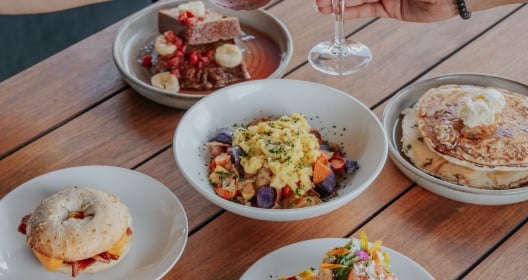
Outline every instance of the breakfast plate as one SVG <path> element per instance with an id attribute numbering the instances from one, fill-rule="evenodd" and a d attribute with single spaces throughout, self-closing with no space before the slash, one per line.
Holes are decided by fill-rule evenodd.
<path id="1" fill-rule="evenodd" d="M 239 280 L 266 279 L 275 280 L 284 277 L 294 275 L 307 269 L 318 267 L 325 253 L 332 248 L 342 246 L 347 243 L 350 239 L 342 238 L 321 238 L 297 242 L 278 249 L 270 253 L 263 257 L 251 266 L 242 276 Z M 429 280 L 434 280 L 433 276 L 422 267 L 414 261 L 402 254 L 389 248 L 383 247 L 383 250 L 387 251 L 391 260 L 391 271 L 400 279 Z"/>
<path id="2" fill-rule="evenodd" d="M 78 166 L 59 170 L 44 174 L 26 182 L 7 194 L 0 202 L 0 228 L 2 228 L 2 238 L 0 238 L 0 279 L 73 279 L 70 275 L 58 272 L 48 272 L 39 262 L 25 243 L 25 236 L 17 231 L 18 226 L 23 216 L 32 212 L 40 200 L 60 190 L 74 186 L 81 186 L 99 189 L 117 195 L 128 207 L 131 213 L 132 219 L 133 242 L 130 251 L 119 264 L 112 268 L 93 274 L 80 274 L 74 279 L 158 279 L 168 272 L 182 254 L 187 241 L 188 225 L 186 214 L 182 205 L 178 199 L 168 188 L 158 181 L 140 172 L 122 168 L 109 166 Z"/>
<path id="3" fill-rule="evenodd" d="M 183 0 L 172 0 L 170 1 L 161 1 L 146 8 L 130 16 L 121 26 L 113 43 L 113 59 L 118 69 L 127 83 L 141 95 L 155 102 L 168 106 L 181 109 L 185 109 L 214 90 L 181 90 L 177 93 L 172 93 L 152 86 L 150 81 L 151 75 L 141 64 L 142 58 L 148 54 L 156 37 L 160 34 L 158 30 L 158 10 L 172 8 L 189 1 Z M 236 44 L 241 48 L 248 72 L 251 76 L 250 80 L 280 78 L 291 58 L 293 51 L 293 41 L 290 34 L 285 25 L 272 15 L 264 10 L 260 9 L 250 11 L 238 12 L 218 7 L 204 0 L 202 1 L 206 8 L 219 12 L 227 16 L 238 17 L 243 35 L 236 38 Z"/>
<path id="4" fill-rule="evenodd" d="M 371 110 L 360 101 L 346 93 L 324 85 L 306 81 L 287 79 L 266 79 L 245 82 L 223 88 L 200 100 L 187 111 L 180 121 L 174 135 L 173 146 L 174 157 L 181 173 L 197 192 L 213 203 L 231 212 L 247 217 L 270 221 L 290 221 L 310 218 L 328 213 L 343 206 L 359 196 L 371 185 L 380 173 L 386 161 L 388 150 L 387 139 L 380 122 Z M 234 128 L 236 124 L 247 123 L 263 117 L 276 118 L 293 113 L 303 114 L 311 127 L 319 130 L 323 140 L 340 145 L 343 155 L 358 162 L 360 168 L 351 174 L 345 174 L 337 179 L 340 186 L 335 196 L 321 203 L 309 206 L 296 208 L 267 208 L 255 207 L 222 198 L 215 191 L 209 179 L 208 164 L 211 160 L 207 143 L 215 131 L 222 128 Z M 332 110 L 328 110 L 328 106 L 321 106 L 321 104 L 332 104 Z"/>
<path id="5" fill-rule="evenodd" d="M 407 176 L 424 188 L 438 195 L 457 201 L 475 204 L 490 205 L 502 205 L 516 203 L 528 200 L 528 186 L 509 189 L 494 190 L 488 189 L 481 189 L 464 186 L 451 183 L 430 175 L 415 167 L 402 151 L 401 136 L 402 136 L 401 121 L 401 111 L 412 106 L 428 89 L 450 84 L 459 84 L 486 87 L 494 87 L 506 89 L 513 92 L 528 95 L 528 86 L 519 82 L 502 77 L 485 74 L 474 73 L 456 74 L 450 74 L 442 75 L 421 80 L 399 91 L 389 102 L 383 111 L 382 121 L 385 131 L 388 137 L 389 147 L 389 156 L 398 168 Z"/>

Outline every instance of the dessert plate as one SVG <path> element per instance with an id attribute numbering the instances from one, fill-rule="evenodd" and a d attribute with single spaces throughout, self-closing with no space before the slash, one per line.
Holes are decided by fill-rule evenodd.
<path id="1" fill-rule="evenodd" d="M 350 239 L 342 238 L 322 238 L 303 241 L 291 244 L 276 250 L 263 257 L 251 266 L 242 276 L 239 280 L 265 279 L 274 280 L 284 277 L 291 276 L 310 268 L 318 268 L 324 254 L 329 250 L 335 247 L 342 246 L 347 243 Z M 388 252 L 391 260 L 391 271 L 400 279 L 427 280 L 434 280 L 433 276 L 418 264 L 409 258 L 398 252 L 383 246 L 384 250 Z"/>
<path id="2" fill-rule="evenodd" d="M 172 93 L 151 86 L 150 81 L 151 76 L 145 68 L 141 66 L 141 58 L 148 53 L 148 48 L 159 34 L 158 29 L 158 10 L 177 7 L 180 3 L 189 2 L 185 0 L 172 0 L 170 1 L 161 1 L 146 8 L 130 16 L 123 24 L 119 30 L 113 44 L 113 58 L 115 63 L 126 82 L 141 95 L 155 102 L 168 106 L 185 110 L 198 100 L 213 91 L 201 91 L 183 90 L 178 93 Z M 205 0 L 203 0 L 204 5 L 209 9 L 217 11 L 228 16 L 238 17 L 244 35 L 236 40 L 243 53 L 247 68 L 252 80 L 275 78 L 280 78 L 291 58 L 293 51 L 293 42 L 290 34 L 285 25 L 274 16 L 262 9 L 240 12 L 230 10 L 218 7 Z"/>
<path id="3" fill-rule="evenodd" d="M 186 214 L 178 198 L 165 186 L 158 181 L 142 173 L 123 168 L 107 166 L 81 166 L 54 171 L 37 177 L 19 186 L 4 197 L 0 202 L 0 226 L 2 233 L 0 240 L 0 279 L 32 279 L 49 280 L 72 279 L 71 275 L 58 272 L 48 272 L 39 262 L 25 243 L 25 236 L 17 231 L 18 226 L 23 216 L 32 212 L 40 200 L 62 189 L 77 186 L 96 188 L 117 195 L 129 208 L 132 218 L 133 243 L 129 252 L 122 261 L 113 268 L 93 274 L 80 274 L 74 279 L 142 279 L 158 279 L 168 272 L 181 256 L 187 241 L 188 225 Z"/>

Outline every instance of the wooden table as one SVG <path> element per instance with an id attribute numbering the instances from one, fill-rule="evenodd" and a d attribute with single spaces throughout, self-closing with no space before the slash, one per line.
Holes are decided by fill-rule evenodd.
<path id="1" fill-rule="evenodd" d="M 337 211 L 316 218 L 295 222 L 267 222 L 245 218 L 222 210 L 204 199 L 184 180 L 175 163 L 171 147 L 174 130 L 185 111 L 161 106 L 142 97 L 125 84 L 112 61 L 111 46 L 121 21 L 57 54 L 0 84 L 0 198 L 29 179 L 54 170 L 81 165 L 112 165 L 137 170 L 158 179 L 174 192 L 184 205 L 189 220 L 189 238 L 184 253 L 164 279 L 237 279 L 252 264 L 267 253 L 291 243 L 314 238 L 358 236 L 359 231 L 365 230 L 370 237 L 383 240 L 385 245 L 413 259 L 438 279 L 528 279 L 528 202 L 504 206 L 484 206 L 462 203 L 443 198 L 427 191 L 407 178 L 388 160 L 381 174 L 366 192 Z M 390 97 L 403 87 L 421 78 L 439 74 L 461 72 L 479 72 L 502 76 L 528 83 L 528 38 L 526 28 L 528 21 L 528 5 L 512 5 L 476 13 L 467 21 L 456 18 L 442 22 L 426 24 L 408 23 L 387 19 L 366 19 L 347 22 L 346 32 L 370 47 L 374 55 L 371 65 L 362 72 L 344 78 L 320 74 L 307 64 L 306 55 L 311 46 L 323 39 L 332 39 L 333 26 L 331 17 L 318 14 L 312 8 L 311 1 L 289 0 L 274 2 L 266 9 L 286 24 L 294 40 L 294 55 L 283 78 L 315 81 L 344 91 L 364 102 L 379 116 Z"/>

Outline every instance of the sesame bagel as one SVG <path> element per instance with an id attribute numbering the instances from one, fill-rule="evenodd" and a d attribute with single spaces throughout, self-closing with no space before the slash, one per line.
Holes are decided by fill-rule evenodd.
<path id="1" fill-rule="evenodd" d="M 26 236 L 27 244 L 35 251 L 50 258 L 63 260 L 65 262 L 73 262 L 93 257 L 114 247 L 122 238 L 127 231 L 132 221 L 128 208 L 121 202 L 117 196 L 98 190 L 88 188 L 74 187 L 58 192 L 42 200 L 31 215 L 27 223 Z"/>

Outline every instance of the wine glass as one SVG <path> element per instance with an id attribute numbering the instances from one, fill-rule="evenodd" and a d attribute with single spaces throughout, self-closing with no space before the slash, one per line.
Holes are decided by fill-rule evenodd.
<path id="1" fill-rule="evenodd" d="M 260 8 L 264 6 L 270 2 L 272 0 L 208 0 L 212 3 L 218 6 L 229 9 L 234 10 L 252 10 Z"/>
<path id="2" fill-rule="evenodd" d="M 372 55 L 370 49 L 364 44 L 351 40 L 345 38 L 344 33 L 344 20 L 345 0 L 332 0 L 333 13 L 334 17 L 334 41 L 324 41 L 314 46 L 309 52 L 308 59 L 311 65 L 317 70 L 327 74 L 336 75 L 347 75 L 359 71 L 368 65 L 372 59 Z"/>

